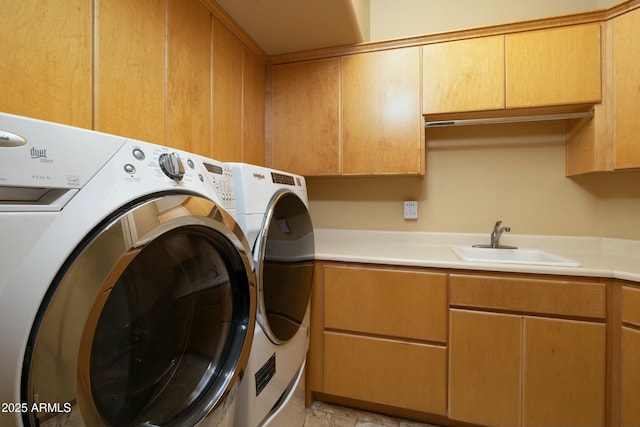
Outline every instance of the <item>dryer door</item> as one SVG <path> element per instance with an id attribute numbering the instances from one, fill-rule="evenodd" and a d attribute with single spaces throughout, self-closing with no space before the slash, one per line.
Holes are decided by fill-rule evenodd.
<path id="1" fill-rule="evenodd" d="M 244 371 L 253 335 L 256 305 L 255 280 L 248 243 L 231 217 L 208 199 L 184 195 L 168 195 L 139 203 L 98 227 L 76 251 L 59 274 L 41 308 L 29 341 L 23 372 L 22 397 L 32 410 L 24 414 L 25 425 L 152 426 L 193 426 L 223 405 Z"/>
<path id="2" fill-rule="evenodd" d="M 258 321 L 271 341 L 277 344 L 282 344 L 290 340 L 297 332 L 305 316 L 310 300 L 315 254 L 313 229 L 309 213 L 303 201 L 293 192 L 283 190 L 274 195 L 269 205 L 262 228 L 256 242 L 257 261 L 256 268 L 258 279 Z"/>

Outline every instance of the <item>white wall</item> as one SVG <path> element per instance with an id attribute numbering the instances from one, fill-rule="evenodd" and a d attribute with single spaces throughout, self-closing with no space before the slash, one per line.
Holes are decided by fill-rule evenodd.
<path id="1" fill-rule="evenodd" d="M 488 233 L 494 222 L 501 219 L 517 234 L 595 236 L 640 239 L 640 171 L 609 173 L 570 178 L 565 177 L 565 143 L 566 121 L 441 128 L 428 131 L 426 176 L 422 177 L 309 178 L 308 182 L 311 217 L 316 228 L 328 228 Z M 419 220 L 403 220 L 403 200 L 418 200 Z"/>
<path id="2" fill-rule="evenodd" d="M 515 0 L 398 0 L 370 0 L 370 41 L 376 41 L 486 26 L 587 11 L 609 7 L 619 1 L 613 0 L 539 0 L 535 1 Z"/>

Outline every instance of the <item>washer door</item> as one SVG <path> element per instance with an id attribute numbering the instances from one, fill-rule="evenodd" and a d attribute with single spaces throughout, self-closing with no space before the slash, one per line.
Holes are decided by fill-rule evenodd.
<path id="1" fill-rule="evenodd" d="M 140 203 L 97 228 L 61 271 L 41 308 L 29 341 L 23 371 L 23 399 L 32 409 L 24 417 L 25 425 L 51 425 L 126 426 L 192 426 L 223 404 L 246 367 L 253 334 L 256 307 L 255 282 L 248 244 L 231 217 L 209 200 L 193 196 L 169 195 Z"/>
<path id="2" fill-rule="evenodd" d="M 313 229 L 309 213 L 303 201 L 293 192 L 284 190 L 275 194 L 269 204 L 263 226 L 256 241 L 257 262 L 256 269 L 258 280 L 258 322 L 273 343 L 282 344 L 288 341 L 297 333 L 305 316 L 310 299 L 315 255 Z"/>

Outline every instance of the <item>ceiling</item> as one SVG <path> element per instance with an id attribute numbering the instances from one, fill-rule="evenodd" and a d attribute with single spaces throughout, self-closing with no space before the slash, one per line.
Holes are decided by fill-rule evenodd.
<path id="1" fill-rule="evenodd" d="M 364 42 L 363 34 L 368 31 L 368 1 L 358 0 L 216 0 L 219 5 L 239 24 L 268 55 L 273 55 Z"/>

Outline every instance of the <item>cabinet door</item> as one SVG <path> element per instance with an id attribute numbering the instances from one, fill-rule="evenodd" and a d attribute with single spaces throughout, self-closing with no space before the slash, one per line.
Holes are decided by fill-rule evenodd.
<path id="1" fill-rule="evenodd" d="M 97 26 L 97 46 L 95 72 L 95 130 L 119 135 L 163 145 L 166 143 L 165 133 L 165 52 L 166 24 L 164 3 L 153 0 L 130 1 L 126 0 L 96 0 Z"/>
<path id="2" fill-rule="evenodd" d="M 640 423 L 640 405 L 637 404 L 640 400 L 640 288 L 627 286 L 623 286 L 622 290 L 623 294 L 622 299 L 622 321 L 624 326 L 622 328 L 621 355 L 621 425 L 624 427 L 637 427 Z"/>
<path id="3" fill-rule="evenodd" d="M 524 317 L 523 419 L 522 427 L 568 426 L 604 426 L 605 354 L 605 325 L 601 324 L 564 320 Z"/>
<path id="4" fill-rule="evenodd" d="M 303 175 L 340 175 L 339 115 L 340 99 L 340 58 L 329 59 L 273 66 L 272 71 L 272 99 L 273 133 L 272 156 L 274 168 L 280 169 Z"/>
<path id="5" fill-rule="evenodd" d="M 210 112 L 211 76 L 211 20 L 209 11 L 194 0 L 170 0 L 168 4 L 168 35 L 167 39 L 168 49 L 167 122 L 167 145 L 176 148 L 206 156 L 211 158 L 211 116 Z"/>
<path id="6" fill-rule="evenodd" d="M 244 52 L 243 83 L 243 162 L 259 165 L 265 165 L 265 119 L 266 97 L 266 66 L 262 59 L 245 47 Z"/>
<path id="7" fill-rule="evenodd" d="M 504 71 L 504 35 L 434 44 L 423 46 L 423 114 L 431 114 L 501 109 L 505 108 Z"/>
<path id="8" fill-rule="evenodd" d="M 446 410 L 446 348 L 423 344 L 330 332 L 324 332 L 324 393 L 408 409 L 436 414 L 444 414 Z"/>
<path id="9" fill-rule="evenodd" d="M 53 3 L 43 0 L 23 0 L 3 2 L 0 16 L 0 111 L 86 128 L 92 128 L 92 36 L 91 32 L 92 18 L 92 3 L 84 0 L 75 0 Z"/>
<path id="10" fill-rule="evenodd" d="M 421 102 L 420 47 L 413 47 L 353 55 L 342 57 L 343 152 L 343 174 L 350 175 L 385 174 L 423 174 L 425 161 L 424 144 L 424 131 L 421 113 Z"/>
<path id="11" fill-rule="evenodd" d="M 589 24 L 511 34 L 505 35 L 506 67 L 506 108 L 562 105 L 567 104 L 596 103 L 601 100 L 600 23 Z"/>
<path id="12" fill-rule="evenodd" d="M 450 314 L 449 368 L 449 418 L 486 426 L 507 427 L 519 426 L 521 418 L 521 364 L 522 342 L 522 320 L 520 316 L 451 309 Z"/>
<path id="13" fill-rule="evenodd" d="M 631 427 L 638 426 L 640 422 L 640 407 L 639 403 L 640 395 L 640 331 L 623 326 L 622 331 L 622 362 L 621 409 L 621 425 L 624 427 Z"/>
<path id="14" fill-rule="evenodd" d="M 638 144 L 638 135 L 640 135 L 640 107 L 637 102 L 640 97 L 640 64 L 638 60 L 638 52 L 640 52 L 640 38 L 638 34 L 638 28 L 640 28 L 640 8 L 618 17 L 613 20 L 614 36 L 614 103 L 615 143 L 615 167 L 620 169 L 625 168 L 640 168 L 640 144 Z"/>
<path id="15" fill-rule="evenodd" d="M 243 74 L 243 57 L 244 45 L 214 16 L 212 20 L 213 54 L 213 90 L 212 113 L 213 128 L 212 135 L 213 157 L 222 161 L 242 161 L 242 144 L 243 140 L 242 123 L 242 96 Z"/>

